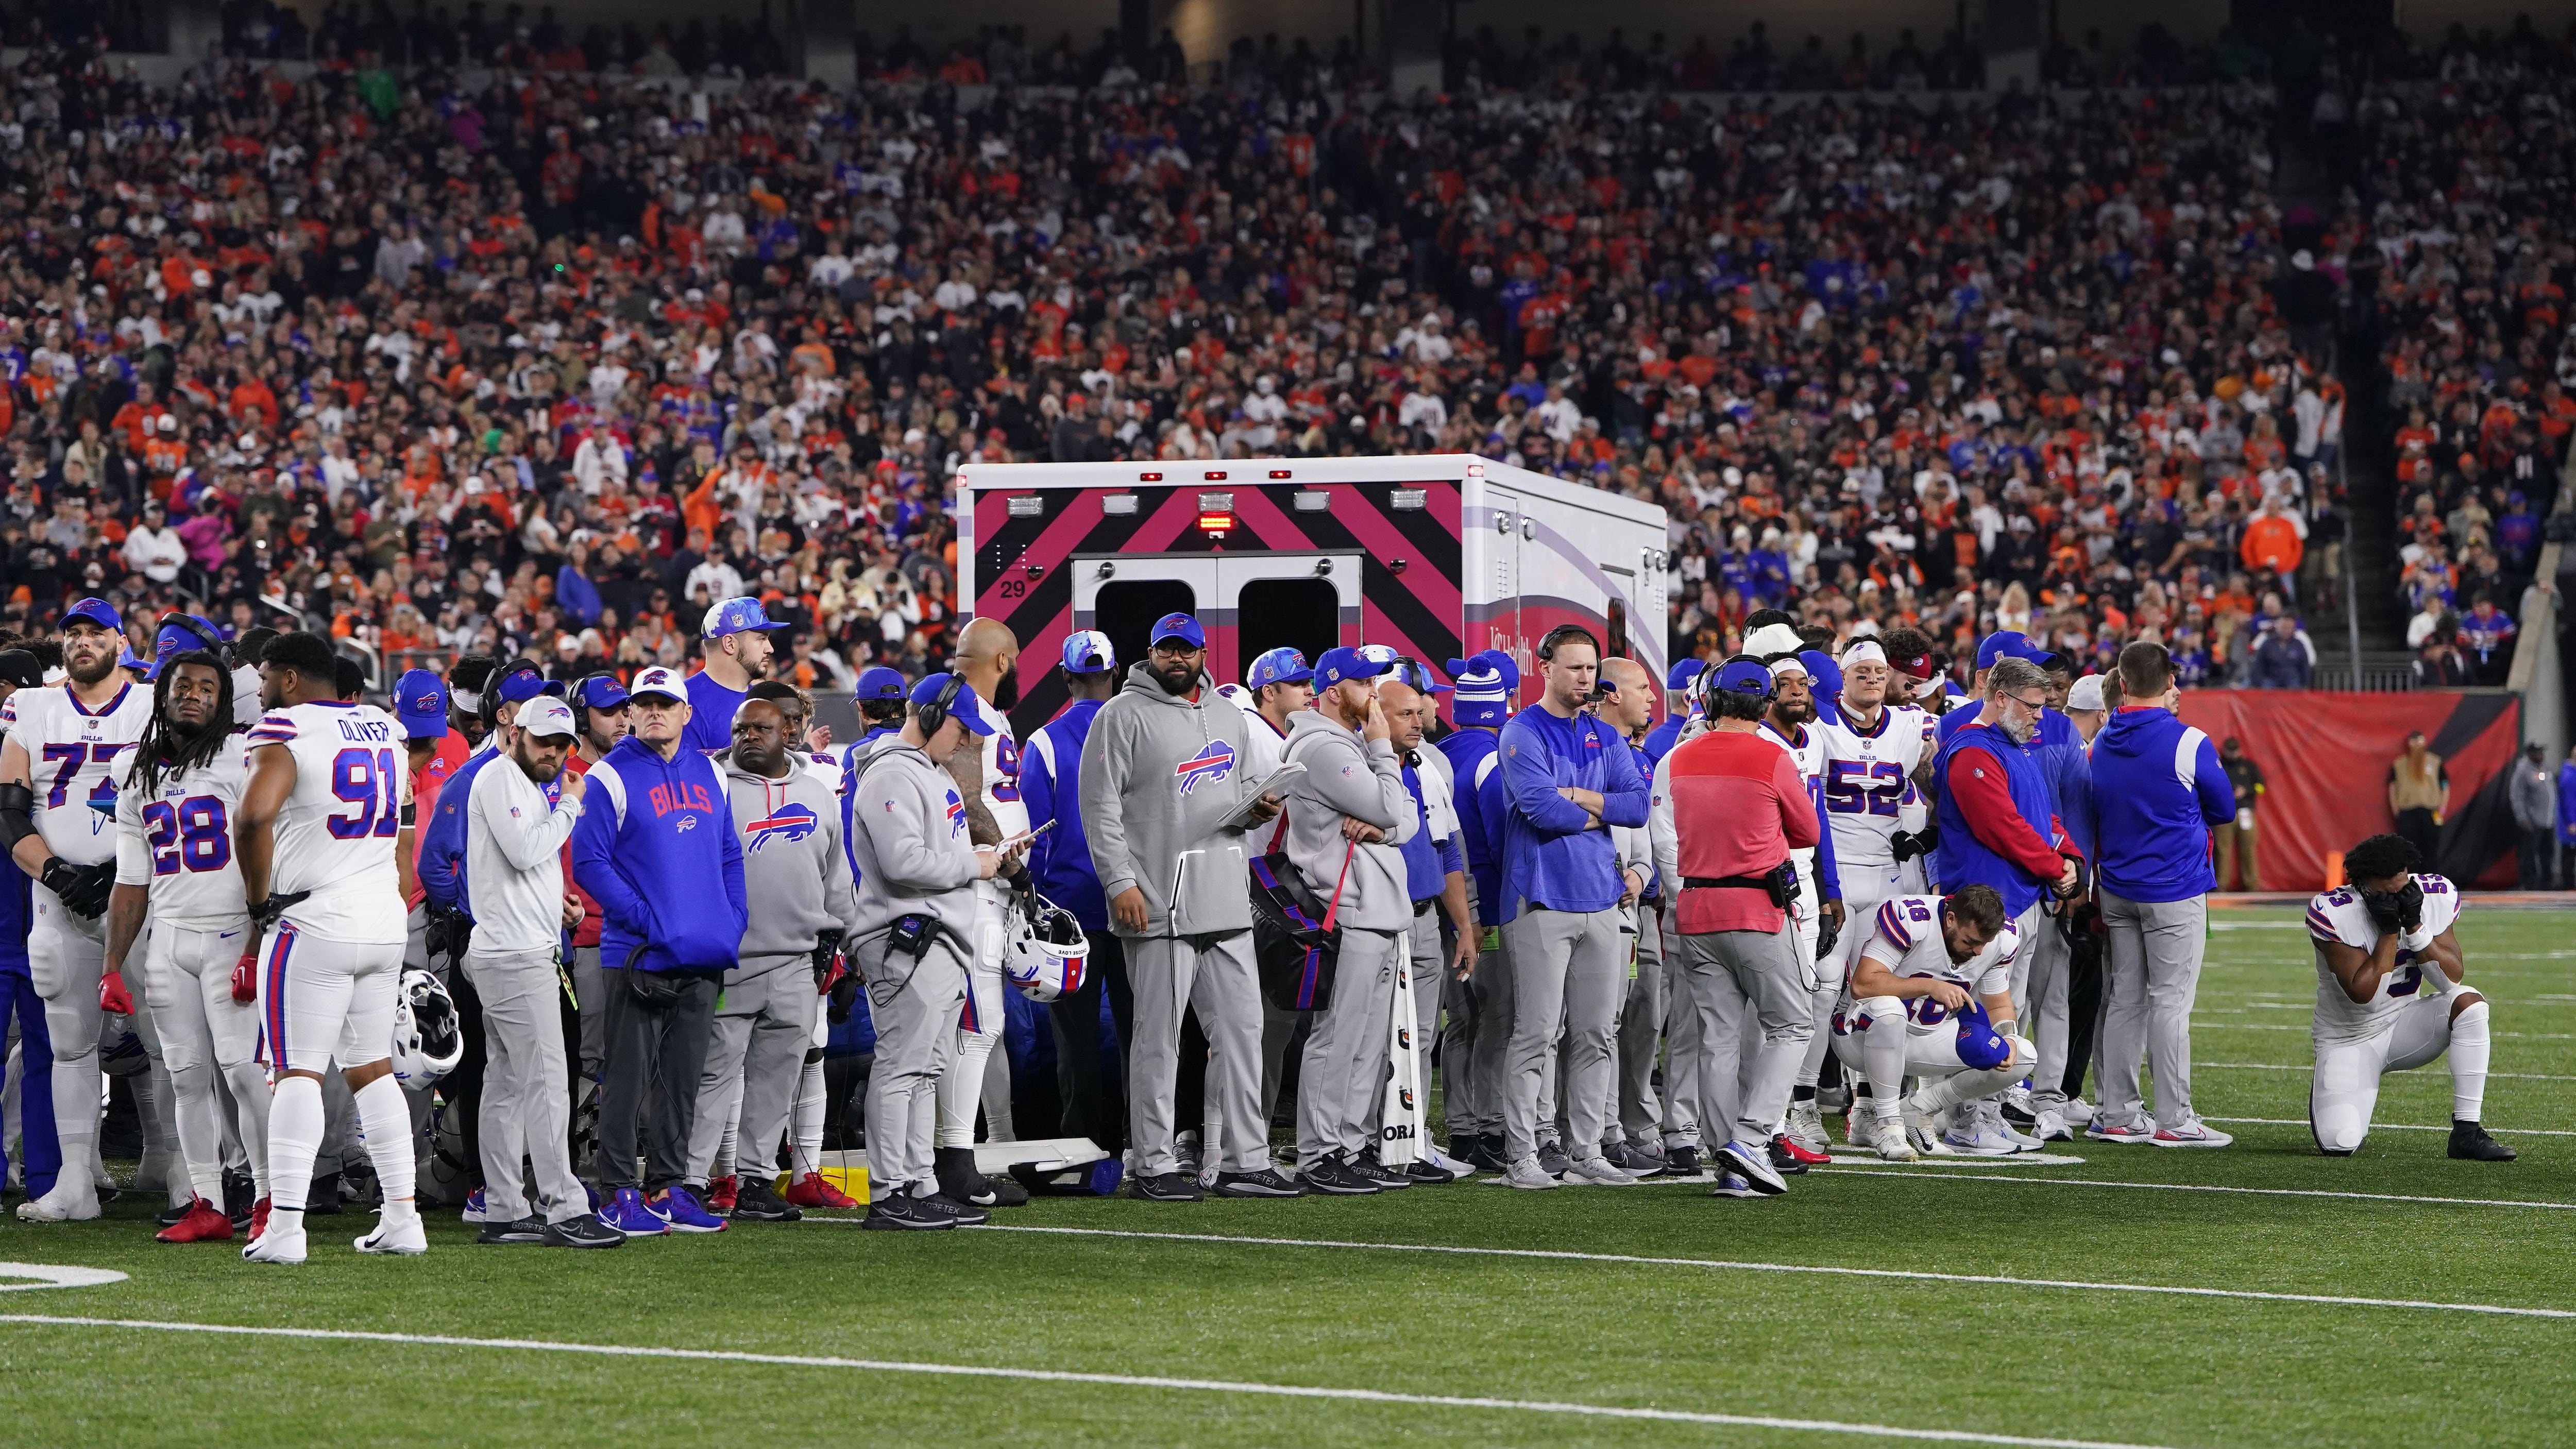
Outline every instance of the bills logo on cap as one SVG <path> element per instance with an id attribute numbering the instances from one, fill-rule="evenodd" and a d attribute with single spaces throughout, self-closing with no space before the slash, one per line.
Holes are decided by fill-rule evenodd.
<path id="1" fill-rule="evenodd" d="M 819 819 L 810 808 L 800 803 L 790 802 L 772 813 L 748 823 L 743 827 L 748 840 L 745 854 L 757 853 L 774 837 L 790 845 L 808 838 L 819 828 Z"/>
<path id="2" fill-rule="evenodd" d="M 946 793 L 945 812 L 952 829 L 952 838 L 966 829 L 967 823 L 967 811 L 957 791 L 951 790 Z"/>
<path id="3" fill-rule="evenodd" d="M 1197 754 L 1181 762 L 1175 770 L 1179 794 L 1186 796 L 1204 781 L 1220 781 L 1228 777 L 1235 763 L 1235 753 L 1231 745 L 1222 739 L 1211 742 Z"/>

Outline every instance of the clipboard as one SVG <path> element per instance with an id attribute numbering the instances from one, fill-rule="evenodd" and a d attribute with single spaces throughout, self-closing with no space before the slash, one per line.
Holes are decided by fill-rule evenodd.
<path id="1" fill-rule="evenodd" d="M 1218 823 L 1217 830 L 1246 830 L 1254 824 L 1251 812 L 1254 805 L 1265 796 L 1279 792 L 1283 786 L 1306 772 L 1306 768 L 1301 762 L 1285 762 L 1260 782 L 1244 801 Z"/>

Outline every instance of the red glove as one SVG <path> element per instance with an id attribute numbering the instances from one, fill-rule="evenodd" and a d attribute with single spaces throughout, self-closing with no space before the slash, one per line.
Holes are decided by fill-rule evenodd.
<path id="1" fill-rule="evenodd" d="M 121 972 L 110 971 L 103 974 L 99 990 L 99 1004 L 103 1012 L 130 1017 L 135 1011 L 132 997 L 122 978 Z"/>
<path id="2" fill-rule="evenodd" d="M 230 980 L 232 997 L 236 1003 L 249 1004 L 257 999 L 256 964 L 258 949 L 255 944 L 244 951 L 232 971 Z"/>

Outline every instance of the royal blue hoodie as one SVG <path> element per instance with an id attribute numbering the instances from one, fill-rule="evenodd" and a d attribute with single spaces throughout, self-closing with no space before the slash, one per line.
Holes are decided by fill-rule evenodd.
<path id="1" fill-rule="evenodd" d="M 1497 731 L 1480 727 L 1462 727 L 1436 744 L 1451 763 L 1454 800 L 1460 824 L 1460 845 L 1472 890 L 1478 926 L 1489 927 L 1501 924 L 1502 850 L 1507 803 L 1497 759 L 1499 744 Z"/>
<path id="2" fill-rule="evenodd" d="M 1093 865 L 1083 821 L 1078 777 L 1083 750 L 1092 722 L 1106 701 L 1078 699 L 1032 736 L 1023 754 L 1019 788 L 1032 830 L 1053 820 L 1053 828 L 1036 837 L 1030 849 L 1030 870 L 1038 893 L 1070 913 L 1088 931 L 1105 932 L 1110 929 L 1105 892 Z"/>
<path id="3" fill-rule="evenodd" d="M 1438 898 L 1444 891 L 1448 872 L 1465 872 L 1463 854 L 1455 835 L 1433 843 L 1418 766 L 1406 765 L 1400 774 L 1411 796 L 1417 818 L 1417 830 L 1398 847 L 1406 865 L 1409 897 L 1416 903 Z"/>
<path id="4" fill-rule="evenodd" d="M 2157 706 L 2133 706 L 2115 712 L 2095 740 L 2091 757 L 2095 821 L 2099 839 L 2098 868 L 2102 889 L 2138 903 L 2164 903 L 2204 896 L 2217 888 L 2210 857 L 2211 827 L 2233 819 L 2237 801 L 2215 745 L 2203 731 L 2187 726 L 2170 711 Z"/>
<path id="5" fill-rule="evenodd" d="M 668 762 L 638 737 L 628 736 L 587 774 L 582 815 L 571 837 L 575 882 L 602 906 L 601 965 L 659 971 L 717 972 L 734 967 L 747 921 L 742 855 L 726 788 L 713 760 L 684 745 Z"/>
<path id="6" fill-rule="evenodd" d="M 1603 796 L 1602 825 L 1635 827 L 1647 824 L 1650 791 L 1627 740 L 1596 717 L 1585 713 L 1565 720 L 1534 704 L 1515 716 L 1500 735 L 1501 774 L 1509 807 L 1504 839 L 1502 901 L 1490 914 L 1506 925 L 1525 908 L 1538 907 L 1570 912 L 1602 911 L 1615 907 L 1625 889 L 1616 862 L 1616 845 L 1609 830 L 1586 828 L 1587 812 L 1557 792 L 1560 787 L 1583 788 Z"/>

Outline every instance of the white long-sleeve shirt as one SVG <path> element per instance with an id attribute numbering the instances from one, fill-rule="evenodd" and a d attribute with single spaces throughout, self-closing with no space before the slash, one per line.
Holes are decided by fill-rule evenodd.
<path id="1" fill-rule="evenodd" d="M 581 812 L 580 802 L 568 798 L 550 807 L 541 786 L 530 780 L 513 758 L 496 758 L 477 771 L 469 788 L 467 811 L 466 895 L 475 924 L 469 955 L 485 956 L 542 951 L 560 946 L 565 889 L 561 853 Z"/>

